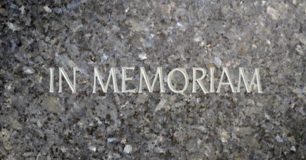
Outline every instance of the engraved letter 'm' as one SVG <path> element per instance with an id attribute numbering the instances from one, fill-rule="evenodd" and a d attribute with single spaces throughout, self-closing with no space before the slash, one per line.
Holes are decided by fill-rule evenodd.
<path id="1" fill-rule="evenodd" d="M 111 67 L 109 74 L 106 84 L 103 83 L 99 70 L 98 70 L 96 66 L 94 69 L 94 78 L 93 93 L 96 93 L 96 79 L 98 79 L 99 83 L 102 88 L 102 91 L 105 93 L 107 93 L 109 82 L 110 84 L 110 78 L 112 78 L 114 91 L 116 94 L 118 91 L 118 89 L 116 75 L 116 68 Z"/>
<path id="2" fill-rule="evenodd" d="M 251 81 L 250 84 L 248 84 L 249 80 L 245 74 L 244 69 L 245 68 L 239 68 L 239 78 L 237 92 L 240 92 L 241 83 L 241 79 L 242 79 L 246 89 L 247 93 L 250 93 L 251 92 L 253 88 L 256 88 L 253 86 L 257 86 L 258 93 L 263 93 L 262 89 L 261 80 L 259 72 L 259 68 L 255 68 L 255 72 L 254 73 Z M 256 79 L 257 85 L 255 85 L 255 77 Z"/>

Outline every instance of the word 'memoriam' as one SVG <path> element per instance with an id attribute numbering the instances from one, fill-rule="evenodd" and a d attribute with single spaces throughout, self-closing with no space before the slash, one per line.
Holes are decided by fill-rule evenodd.
<path id="1" fill-rule="evenodd" d="M 171 92 L 178 93 L 184 93 L 187 89 L 191 82 L 192 89 L 192 93 L 198 92 L 199 90 L 205 94 L 210 93 L 220 93 L 221 89 L 226 86 L 230 88 L 232 93 L 239 93 L 243 85 L 247 93 L 254 92 L 263 93 L 262 88 L 259 68 L 255 68 L 252 76 L 248 77 L 246 73 L 244 68 L 239 68 L 238 80 L 238 84 L 235 85 L 229 71 L 226 67 L 222 68 L 222 71 L 217 87 L 215 87 L 215 67 L 209 67 L 209 74 L 205 68 L 192 68 L 192 81 L 190 81 L 190 76 L 185 68 L 175 68 L 170 71 L 167 75 L 166 80 L 167 85 Z M 112 78 L 112 87 L 114 93 L 142 93 L 145 87 L 148 92 L 153 92 L 156 84 L 159 83 L 159 90 L 156 92 L 164 93 L 166 92 L 164 79 L 163 68 L 161 67 L 157 67 L 155 75 L 152 79 L 148 76 L 144 67 L 139 67 L 139 82 L 138 88 L 130 89 L 127 88 L 127 81 L 134 81 L 133 77 L 127 75 L 127 72 L 133 72 L 135 69 L 135 67 L 121 67 L 121 87 L 119 90 L 117 79 L 117 73 L 120 73 L 118 68 L 112 67 L 109 71 L 108 76 L 103 77 L 97 67 L 94 67 L 94 69 L 92 93 L 96 93 L 97 90 L 100 89 L 105 93 L 109 92 L 108 88 Z M 73 80 L 70 79 L 67 73 L 63 68 L 59 67 L 58 70 L 59 75 L 58 84 L 59 89 L 58 92 L 61 93 L 63 89 L 62 88 L 62 81 L 63 77 L 73 93 L 77 92 L 76 76 L 77 68 L 73 68 Z M 50 68 L 50 87 L 49 92 L 55 92 L 54 85 L 54 68 Z M 183 86 L 178 89 L 175 84 L 176 76 L 182 76 L 184 81 Z M 209 79 L 209 84 L 204 84 L 204 78 Z"/>

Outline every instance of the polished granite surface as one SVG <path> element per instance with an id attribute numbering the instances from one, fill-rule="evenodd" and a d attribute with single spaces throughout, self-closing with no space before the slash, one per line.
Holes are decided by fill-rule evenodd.
<path id="1" fill-rule="evenodd" d="M 135 0 L 58 0 L 51 1 L 42 0 L 1 0 L 0 5 L 0 87 L 0 159 L 13 160 L 93 159 L 216 159 L 306 159 L 306 1 L 302 0 Z M 219 94 L 188 93 L 182 94 L 167 92 L 162 94 L 145 92 L 140 94 L 130 93 L 100 93 L 92 94 L 92 81 L 93 65 L 106 70 L 112 67 L 132 66 L 138 67 L 145 66 L 149 74 L 154 74 L 156 67 L 161 66 L 167 71 L 177 67 L 215 67 L 219 73 L 222 67 L 239 68 L 260 68 L 263 89 L 263 93 L 232 93 L 225 89 Z M 63 93 L 49 93 L 49 67 L 62 67 L 67 71 L 76 66 L 80 68 L 78 82 L 78 92 L 73 95 L 66 85 Z"/>

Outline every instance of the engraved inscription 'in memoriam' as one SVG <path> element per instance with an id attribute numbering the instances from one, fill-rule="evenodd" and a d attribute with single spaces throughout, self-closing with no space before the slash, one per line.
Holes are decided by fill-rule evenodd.
<path id="1" fill-rule="evenodd" d="M 259 68 L 255 68 L 252 74 L 246 74 L 245 68 L 238 68 L 239 75 L 235 78 L 239 81 L 235 84 L 228 68 L 224 67 L 218 80 L 215 77 L 215 67 L 210 67 L 209 69 L 196 67 L 192 68 L 192 73 L 188 74 L 186 68 L 174 68 L 168 73 L 164 79 L 163 67 L 157 67 L 154 75 L 148 75 L 144 67 L 139 67 L 139 73 L 138 88 L 128 88 L 128 83 L 137 80 L 132 78 L 134 76 L 129 76 L 127 72 L 131 73 L 135 71 L 135 67 L 123 67 L 119 68 L 111 67 L 108 73 L 103 74 L 99 71 L 98 67 L 94 67 L 93 72 L 93 76 L 92 93 L 96 93 L 100 88 L 105 93 L 109 92 L 109 86 L 112 86 L 112 92 L 117 93 L 141 93 L 145 91 L 150 92 L 156 91 L 154 92 L 166 93 L 166 85 L 170 91 L 176 93 L 183 93 L 187 91 L 189 86 L 192 93 L 201 92 L 205 94 L 212 93 L 220 93 L 224 87 L 228 87 L 232 93 L 239 93 L 242 87 L 247 93 L 254 92 L 263 93 L 261 83 L 260 70 Z M 73 68 L 73 76 L 71 79 L 63 68 L 59 67 L 58 72 L 59 76 L 58 81 L 58 91 L 59 93 L 63 92 L 63 80 L 66 82 L 73 93 L 77 93 L 77 87 L 76 80 L 77 68 Z M 48 92 L 55 93 L 54 76 L 55 69 L 50 67 L 50 87 Z M 176 84 L 178 83 L 177 76 L 183 77 L 183 85 L 178 88 Z M 120 83 L 117 78 L 117 77 L 121 70 Z"/>

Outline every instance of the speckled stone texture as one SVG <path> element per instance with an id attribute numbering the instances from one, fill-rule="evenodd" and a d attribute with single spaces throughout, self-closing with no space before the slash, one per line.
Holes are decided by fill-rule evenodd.
<path id="1" fill-rule="evenodd" d="M 0 159 L 13 160 L 93 159 L 183 159 L 306 159 L 306 0 L 150 0 L 56 0 L 52 1 L 42 0 L 0 0 L 0 7 L 0 123 Z M 176 67 L 204 67 L 215 66 L 219 73 L 221 67 L 237 68 L 244 67 L 252 69 L 256 67 L 260 68 L 264 93 L 234 93 L 224 90 L 219 94 L 188 93 L 184 94 L 176 94 L 171 92 L 134 94 L 122 93 L 102 93 L 92 94 L 93 66 L 98 66 L 103 72 L 114 66 L 118 67 L 127 66 L 146 67 L 148 74 L 154 74 L 157 66 L 163 66 L 166 72 Z M 72 94 L 66 84 L 64 93 L 49 93 L 49 67 L 64 67 L 68 72 L 75 66 L 79 67 L 78 94 Z"/>

